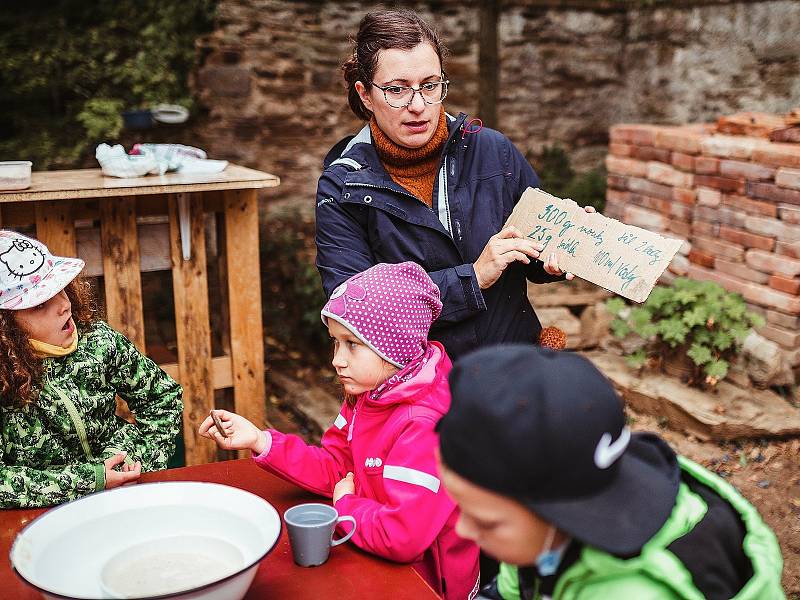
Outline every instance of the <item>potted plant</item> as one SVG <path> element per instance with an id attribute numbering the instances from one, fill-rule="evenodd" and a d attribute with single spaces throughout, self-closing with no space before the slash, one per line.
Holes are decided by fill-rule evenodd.
<path id="1" fill-rule="evenodd" d="M 727 375 L 730 363 L 740 349 L 743 340 L 751 327 L 763 325 L 763 317 L 748 311 L 741 295 L 727 291 L 715 282 L 676 278 L 670 286 L 659 286 L 654 289 L 644 304 L 634 307 L 628 306 L 622 298 L 616 297 L 607 301 L 606 308 L 615 318 L 611 325 L 612 334 L 618 338 L 637 335 L 645 344 L 625 357 L 629 365 L 638 368 L 645 364 L 658 365 L 667 373 L 679 377 L 692 385 L 712 387 Z"/>

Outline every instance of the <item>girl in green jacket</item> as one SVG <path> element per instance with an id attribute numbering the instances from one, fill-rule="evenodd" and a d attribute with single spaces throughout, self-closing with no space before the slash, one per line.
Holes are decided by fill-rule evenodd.
<path id="1" fill-rule="evenodd" d="M 578 600 L 598 599 L 643 600 L 768 600 L 784 598 L 781 586 L 782 559 L 777 540 L 755 510 L 732 486 L 711 472 L 673 452 L 663 440 L 655 435 L 631 433 L 626 426 L 622 403 L 608 380 L 583 356 L 528 346 L 500 346 L 475 352 L 458 361 L 450 375 L 451 409 L 439 423 L 441 481 L 462 510 L 456 531 L 502 561 L 498 578 L 482 590 L 479 598 Z"/>
<path id="2" fill-rule="evenodd" d="M 137 481 L 142 470 L 164 469 L 173 450 L 182 414 L 181 387 L 154 363 L 140 353 L 129 340 L 94 317 L 88 285 L 75 279 L 85 264 L 79 259 L 53 256 L 42 243 L 12 231 L 0 230 L 0 360 L 0 508 L 48 506 L 77 498 L 92 492 Z M 126 400 L 134 418 L 132 423 L 116 416 L 116 395 Z"/>

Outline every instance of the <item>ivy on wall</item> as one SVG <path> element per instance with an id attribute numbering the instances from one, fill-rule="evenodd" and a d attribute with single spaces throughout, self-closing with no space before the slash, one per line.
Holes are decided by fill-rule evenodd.
<path id="1" fill-rule="evenodd" d="M 195 39 L 212 29 L 216 0 L 124 0 L 113 2 L 87 2 L 83 0 L 31 1 L 16 4 L 14 10 L 0 11 L 0 160 L 22 159 L 33 160 L 35 170 L 78 166 L 98 142 L 117 140 L 122 128 L 121 111 L 166 102 L 191 107 L 192 100 L 188 85 L 188 76 L 196 60 Z"/>

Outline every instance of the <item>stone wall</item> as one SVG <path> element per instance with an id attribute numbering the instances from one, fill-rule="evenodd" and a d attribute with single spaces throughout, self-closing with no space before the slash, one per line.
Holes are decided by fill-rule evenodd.
<path id="1" fill-rule="evenodd" d="M 609 186 L 605 214 L 631 224 L 687 240 L 664 274 L 667 281 L 677 275 L 716 282 L 727 289 L 741 294 L 753 309 L 766 317 L 766 324 L 756 331 L 782 349 L 784 358 L 791 367 L 800 366 L 800 143 L 779 143 L 760 137 L 720 134 L 713 125 L 676 126 L 616 125 L 610 131 L 610 153 L 606 160 Z M 800 142 L 800 118 L 795 119 L 799 126 L 777 130 L 778 135 L 793 134 Z M 745 115 L 747 122 L 758 118 Z"/>
<path id="2" fill-rule="evenodd" d="M 599 166 L 606 151 L 608 127 L 617 122 L 681 123 L 703 121 L 741 110 L 785 111 L 800 102 L 800 3 L 793 0 L 670 3 L 671 8 L 630 8 L 630 2 L 549 2 L 545 0 L 504 0 L 497 18 L 498 38 L 497 57 L 498 89 L 478 90 L 479 3 L 474 0 L 434 0 L 403 3 L 437 26 L 453 53 L 447 71 L 453 82 L 446 109 L 476 115 L 480 94 L 495 94 L 498 124 L 533 161 L 544 146 L 557 143 L 570 150 L 579 168 Z M 310 210 L 322 159 L 333 143 L 360 126 L 347 107 L 339 66 L 349 51 L 348 36 L 355 33 L 359 19 L 374 5 L 359 2 L 264 0 L 220 0 L 217 29 L 197 45 L 201 63 L 194 79 L 200 106 L 195 119 L 196 141 L 213 155 L 280 175 L 283 186 L 265 195 L 301 203 Z"/>

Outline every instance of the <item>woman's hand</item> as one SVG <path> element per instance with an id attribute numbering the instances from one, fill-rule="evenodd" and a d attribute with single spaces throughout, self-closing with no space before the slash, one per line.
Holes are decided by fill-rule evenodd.
<path id="1" fill-rule="evenodd" d="M 558 276 L 564 274 L 564 272 L 560 270 L 555 253 L 551 253 L 544 262 L 544 269 L 549 275 Z M 584 209 L 586 213 L 595 213 L 596 209 L 591 206 L 585 206 Z M 565 280 L 571 281 L 576 276 L 568 271 L 565 275 Z"/>
<path id="2" fill-rule="evenodd" d="M 200 426 L 198 430 L 199 435 L 214 440 L 220 448 L 228 450 L 249 450 L 260 455 L 266 448 L 271 439 L 266 432 L 262 431 L 251 422 L 243 417 L 225 410 L 214 410 L 215 415 L 219 418 L 226 437 L 222 435 L 214 423 L 214 419 L 209 415 Z"/>
<path id="3" fill-rule="evenodd" d="M 473 266 L 476 274 L 476 278 L 481 289 L 489 288 L 497 281 L 509 264 L 518 261 L 528 265 L 532 259 L 539 259 L 539 253 L 544 249 L 543 245 L 532 241 L 524 236 L 513 226 L 508 226 L 491 237 Z"/>
<path id="4" fill-rule="evenodd" d="M 355 494 L 354 475 L 352 472 L 348 472 L 346 476 L 335 485 L 332 499 L 334 504 L 342 497 L 348 494 Z"/>
<path id="5" fill-rule="evenodd" d="M 109 458 L 104 461 L 105 475 L 105 489 L 110 489 L 135 482 L 140 478 L 141 472 L 141 465 L 138 461 L 131 465 L 123 463 L 128 453 L 122 452 Z M 119 471 L 115 469 L 118 465 L 122 465 Z"/>

